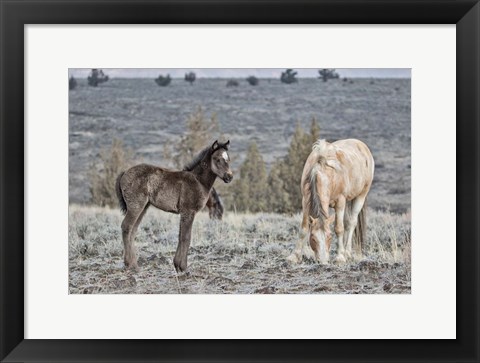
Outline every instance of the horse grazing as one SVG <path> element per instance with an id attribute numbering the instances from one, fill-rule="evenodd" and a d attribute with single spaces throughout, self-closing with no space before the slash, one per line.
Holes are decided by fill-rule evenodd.
<path id="1" fill-rule="evenodd" d="M 222 200 L 220 196 L 215 189 L 216 188 L 212 188 L 211 192 L 207 201 L 206 206 L 208 208 L 209 214 L 210 219 L 213 219 L 222 220 L 223 217 L 224 207 Z"/>
<path id="2" fill-rule="evenodd" d="M 211 147 L 207 147 L 203 150 L 180 172 L 145 164 L 135 166 L 120 174 L 117 179 L 116 190 L 121 209 L 125 213 L 125 217 L 121 225 L 124 248 L 124 261 L 127 268 L 138 269 L 137 258 L 133 243 L 138 227 L 149 206 L 152 205 L 164 211 L 180 215 L 180 225 L 179 240 L 174 260 L 174 265 L 177 271 L 185 271 L 187 267 L 187 255 L 190 244 L 192 226 L 196 213 L 204 208 L 208 199 L 214 183 L 218 176 L 226 183 L 232 182 L 233 176 L 229 166 L 230 160 L 228 153 L 229 141 L 223 144 L 215 141 Z"/>
<path id="3" fill-rule="evenodd" d="M 316 260 L 328 264 L 332 237 L 330 225 L 335 219 L 335 232 L 338 238 L 338 243 L 336 263 L 345 263 L 352 255 L 352 239 L 355 244 L 355 251 L 361 254 L 366 236 L 366 199 L 372 183 L 374 174 L 374 159 L 368 147 L 361 141 L 354 139 L 347 139 L 329 143 L 321 139 L 313 145 L 312 151 L 306 161 L 303 171 L 301 183 L 303 215 L 302 228 L 306 232 L 306 238 L 298 241 L 294 252 L 288 259 L 293 262 L 301 261 L 303 254 L 303 248 L 307 240 L 314 253 Z M 335 213 L 330 216 L 329 207 L 334 209 Z"/>

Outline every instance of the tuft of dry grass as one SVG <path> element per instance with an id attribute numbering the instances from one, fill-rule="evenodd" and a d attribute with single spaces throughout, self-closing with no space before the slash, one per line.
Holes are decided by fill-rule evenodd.
<path id="1" fill-rule="evenodd" d="M 284 293 L 410 293 L 410 258 L 411 250 L 409 213 L 400 215 L 370 210 L 368 214 L 368 229 L 365 256 L 360 260 L 344 265 L 320 265 L 314 261 L 306 260 L 298 265 L 290 265 L 286 261 L 300 235 L 301 215 L 257 214 L 244 214 L 226 213 L 223 221 L 209 220 L 207 213 L 198 213 L 193 226 L 188 274 L 176 274 L 172 262 L 178 239 L 179 217 L 150 208 L 138 231 L 136 242 L 141 270 L 137 272 L 125 271 L 123 265 L 123 250 L 120 227 L 122 217 L 119 211 L 106 208 L 71 205 L 69 211 L 69 293 L 170 293 L 202 293 L 206 294 L 229 293 L 243 294 Z"/>

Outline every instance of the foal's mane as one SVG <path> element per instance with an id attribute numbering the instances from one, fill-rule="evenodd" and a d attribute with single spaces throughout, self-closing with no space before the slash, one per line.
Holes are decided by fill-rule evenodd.
<path id="1" fill-rule="evenodd" d="M 192 171 L 204 158 L 207 155 L 211 149 L 211 147 L 206 147 L 195 156 L 192 161 L 191 161 L 184 166 L 183 171 Z"/>

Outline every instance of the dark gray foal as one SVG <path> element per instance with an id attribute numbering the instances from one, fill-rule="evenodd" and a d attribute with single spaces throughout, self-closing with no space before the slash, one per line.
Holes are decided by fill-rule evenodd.
<path id="1" fill-rule="evenodd" d="M 234 176 L 230 169 L 230 159 L 228 154 L 229 140 L 224 145 L 215 141 L 212 146 L 204 149 L 181 171 L 174 171 L 163 168 L 145 164 L 135 166 L 120 174 L 117 179 L 116 188 L 121 210 L 126 214 L 121 226 L 124 246 L 124 261 L 127 268 L 138 269 L 137 258 L 133 243 L 136 232 L 141 221 L 149 206 L 152 205 L 164 211 L 180 215 L 180 225 L 179 240 L 174 260 L 174 265 L 177 271 L 185 271 L 187 267 L 187 255 L 190 244 L 192 226 L 196 213 L 204 208 L 208 199 L 215 180 L 218 176 L 226 183 L 230 183 Z"/>

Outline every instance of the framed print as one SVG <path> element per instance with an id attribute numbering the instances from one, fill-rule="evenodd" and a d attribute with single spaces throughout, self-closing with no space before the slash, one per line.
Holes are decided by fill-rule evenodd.
<path id="1" fill-rule="evenodd" d="M 401 2 L 201 2 L 26 2 L 2 1 L 1 81 L 1 312 L 0 357 L 2 361 L 447 361 L 478 362 L 478 159 L 480 6 L 477 1 Z M 367 233 L 362 240 L 362 211 L 367 211 Z M 174 214 L 155 214 L 154 207 Z M 345 179 L 350 164 L 356 167 Z"/>

